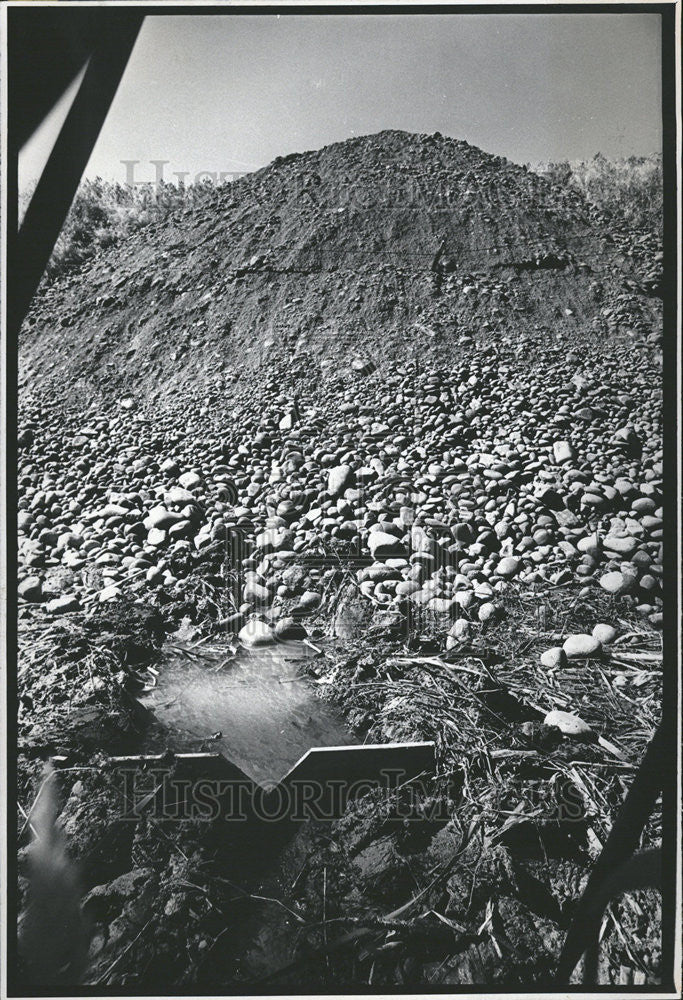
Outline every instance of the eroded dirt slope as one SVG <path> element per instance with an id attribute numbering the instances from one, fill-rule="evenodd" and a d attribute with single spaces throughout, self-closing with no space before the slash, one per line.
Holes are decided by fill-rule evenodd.
<path id="1" fill-rule="evenodd" d="M 34 387 L 46 382 L 130 392 L 142 398 L 173 387 L 229 383 L 233 368 L 249 369 L 273 357 L 337 359 L 362 344 L 367 351 L 400 358 L 434 344 L 444 358 L 456 355 L 460 336 L 494 338 L 542 329 L 549 340 L 562 332 L 575 342 L 642 332 L 657 314 L 657 302 L 649 296 L 652 249 L 615 238 L 614 225 L 576 192 L 552 185 L 531 171 L 452 138 L 389 131 L 286 157 L 221 189 L 167 222 L 152 225 L 104 252 L 77 272 L 51 283 L 37 299 L 22 335 L 22 372 Z"/>

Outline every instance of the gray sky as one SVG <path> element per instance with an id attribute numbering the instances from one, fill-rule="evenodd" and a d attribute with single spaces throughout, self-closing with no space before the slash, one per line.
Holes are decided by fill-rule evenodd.
<path id="1" fill-rule="evenodd" d="M 440 131 L 519 162 L 589 158 L 599 151 L 612 158 L 661 150 L 660 19 L 657 14 L 543 14 L 523 15 L 249 15 L 148 17 L 85 174 L 125 181 L 124 160 L 140 160 L 135 179 L 153 180 L 152 160 L 168 160 L 163 176 L 172 181 L 172 171 L 211 172 L 253 170 L 282 155 L 389 128 L 420 132 Z M 37 174 L 61 117 L 59 112 L 25 148 L 20 167 L 21 182 Z"/>

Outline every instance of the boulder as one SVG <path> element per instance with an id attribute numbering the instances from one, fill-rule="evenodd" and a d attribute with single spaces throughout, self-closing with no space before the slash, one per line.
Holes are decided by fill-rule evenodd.
<path id="1" fill-rule="evenodd" d="M 252 647 L 270 645 L 275 642 L 275 635 L 274 631 L 267 623 L 257 620 L 251 620 L 241 628 L 238 634 L 238 638 L 245 646 Z"/>
<path id="2" fill-rule="evenodd" d="M 614 596 L 622 596 L 631 592 L 633 589 L 635 581 L 635 577 L 623 573 L 619 571 L 612 571 L 603 575 L 600 579 L 599 583 L 603 590 Z"/>
<path id="3" fill-rule="evenodd" d="M 31 576 L 23 580 L 18 586 L 18 591 L 19 597 L 28 602 L 39 602 L 43 600 L 42 583 L 39 577 Z"/>
<path id="4" fill-rule="evenodd" d="M 354 476 L 352 468 L 347 464 L 342 464 L 331 469 L 328 476 L 328 491 L 331 496 L 335 498 L 343 495 L 346 489 L 352 486 L 354 482 Z"/>
<path id="5" fill-rule="evenodd" d="M 245 584 L 243 591 L 243 597 L 244 601 L 252 605 L 260 606 L 264 606 L 270 603 L 271 599 L 271 595 L 269 589 L 265 586 L 255 581 L 251 580 Z"/>
<path id="6" fill-rule="evenodd" d="M 505 578 L 509 578 L 515 575 L 518 571 L 520 562 L 518 558 L 512 556 L 508 556 L 500 560 L 495 570 L 496 574 Z"/>
<path id="7" fill-rule="evenodd" d="M 592 635 L 576 633 L 568 636 L 563 645 L 564 652 L 569 660 L 573 660 L 587 658 L 599 658 L 602 653 L 602 647 L 601 642 Z"/>
<path id="8" fill-rule="evenodd" d="M 576 452 L 571 443 L 565 440 L 553 442 L 553 456 L 556 464 L 560 465 L 573 460 L 576 456 Z"/>
<path id="9" fill-rule="evenodd" d="M 274 627 L 274 633 L 275 637 L 278 641 L 295 640 L 301 640 L 307 637 L 307 633 L 306 628 L 292 617 L 286 617 L 277 621 Z"/>
<path id="10" fill-rule="evenodd" d="M 620 536 L 608 534 L 603 541 L 603 548 L 610 553 L 614 553 L 626 558 L 632 555 L 638 547 L 639 544 L 637 539 L 627 535 Z"/>
<path id="11" fill-rule="evenodd" d="M 552 647 L 542 653 L 540 659 L 541 665 L 549 669 L 557 669 L 565 666 L 567 662 L 567 655 L 565 651 L 562 647 Z"/>
<path id="12" fill-rule="evenodd" d="M 80 601 L 76 595 L 66 594 L 48 601 L 45 607 L 48 613 L 53 614 L 62 614 L 74 612 L 81 610 Z"/>
<path id="13" fill-rule="evenodd" d="M 478 613 L 479 621 L 483 623 L 499 619 L 502 615 L 502 608 L 500 605 L 490 602 L 485 602 L 480 607 Z"/>
<path id="14" fill-rule="evenodd" d="M 178 477 L 178 481 L 179 485 L 186 490 L 194 490 L 202 485 L 203 481 L 200 475 L 194 472 L 188 472 Z"/>
<path id="15" fill-rule="evenodd" d="M 614 642 L 618 635 L 617 629 L 616 629 L 611 625 L 604 623 L 600 623 L 595 625 L 592 631 L 592 635 L 600 642 L 604 645 L 608 645 Z"/>
<path id="16" fill-rule="evenodd" d="M 589 725 L 578 716 L 571 713 L 559 710 L 552 710 L 545 716 L 544 725 L 559 729 L 565 735 L 576 738 L 589 738 L 593 735 L 593 731 Z"/>
<path id="17" fill-rule="evenodd" d="M 373 559 L 384 558 L 394 556 L 407 556 L 407 550 L 402 541 L 395 536 L 382 531 L 373 531 L 368 537 L 368 546 Z"/>
<path id="18" fill-rule="evenodd" d="M 305 591 L 302 595 L 293 611 L 293 614 L 300 615 L 310 614 L 320 606 L 320 595 L 314 591 Z"/>
<path id="19" fill-rule="evenodd" d="M 167 529 L 182 519 L 182 517 L 179 513 L 168 511 L 164 506 L 157 506 L 151 510 L 143 522 L 144 526 L 147 530 L 156 529 L 163 530 Z"/>
<path id="20" fill-rule="evenodd" d="M 164 503 L 172 505 L 184 505 L 188 503 L 195 503 L 196 499 L 190 491 L 179 486 L 175 486 L 164 494 Z"/>

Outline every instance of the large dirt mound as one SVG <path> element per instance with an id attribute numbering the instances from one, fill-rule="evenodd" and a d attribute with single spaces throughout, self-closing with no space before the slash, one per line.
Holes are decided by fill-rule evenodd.
<path id="1" fill-rule="evenodd" d="M 130 391 L 142 400 L 160 385 L 162 394 L 199 381 L 218 383 L 236 367 L 251 368 L 276 356 L 333 359 L 358 349 L 395 357 L 435 350 L 444 357 L 456 351 L 463 335 L 485 340 L 549 329 L 548 338 L 601 339 L 650 329 L 657 302 L 644 293 L 640 263 L 615 239 L 608 219 L 577 192 L 557 186 L 526 169 L 452 138 L 389 131 L 274 160 L 270 166 L 221 188 L 163 224 L 153 224 L 96 257 L 80 270 L 43 288 L 26 323 L 22 340 L 23 376 L 35 387 L 47 382 Z"/>

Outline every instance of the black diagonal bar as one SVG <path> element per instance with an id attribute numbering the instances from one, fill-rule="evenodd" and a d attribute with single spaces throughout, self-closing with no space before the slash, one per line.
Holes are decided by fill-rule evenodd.
<path id="1" fill-rule="evenodd" d="M 602 912 L 593 905 L 600 894 L 602 886 L 637 850 L 642 832 L 661 792 L 663 783 L 665 743 L 663 728 L 660 724 L 647 749 L 638 771 L 600 855 L 590 875 L 566 938 L 556 973 L 556 984 L 566 985 L 576 965 L 587 947 L 596 936 Z"/>
<path id="2" fill-rule="evenodd" d="M 114 97 L 141 27 L 143 15 L 137 12 L 118 10 L 114 18 L 111 11 L 104 12 L 83 79 L 26 212 L 16 241 L 12 241 L 10 265 L 12 278 L 8 288 L 8 331 L 11 338 L 16 336 L 43 274 L 89 158 Z M 19 136 L 18 122 L 14 122 L 14 135 Z M 15 144 L 11 142 L 11 153 L 18 152 Z M 40 30 L 40 17 L 36 21 L 36 29 Z"/>

